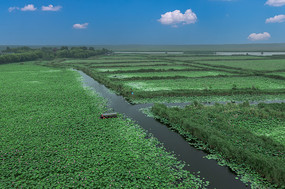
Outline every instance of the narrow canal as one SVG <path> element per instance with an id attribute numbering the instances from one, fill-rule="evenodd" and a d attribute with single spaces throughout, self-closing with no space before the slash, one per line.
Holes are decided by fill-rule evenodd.
<path id="1" fill-rule="evenodd" d="M 132 105 L 125 101 L 125 99 L 121 96 L 119 96 L 109 91 L 104 85 L 100 84 L 96 81 L 81 71 L 78 71 L 83 78 L 83 82 L 84 86 L 90 87 L 94 90 L 101 96 L 108 100 L 108 106 L 114 110 L 114 111 L 125 115 L 133 120 L 159 140 L 163 144 L 167 151 L 172 152 L 176 155 L 177 159 L 186 163 L 185 169 L 191 172 L 196 172 L 200 171 L 200 176 L 206 180 L 210 182 L 209 188 L 226 189 L 235 189 L 250 188 L 239 180 L 234 179 L 236 177 L 235 173 L 231 172 L 229 168 L 218 165 L 215 160 L 211 160 L 204 158 L 207 154 L 204 152 L 196 149 L 188 144 L 188 142 L 176 132 L 172 131 L 166 126 L 152 118 L 148 117 L 139 110 L 140 108 L 150 106 L 150 104 L 146 105 Z M 186 105 L 182 103 L 183 104 L 175 104 L 178 105 Z M 188 163 L 191 166 L 187 166 Z"/>

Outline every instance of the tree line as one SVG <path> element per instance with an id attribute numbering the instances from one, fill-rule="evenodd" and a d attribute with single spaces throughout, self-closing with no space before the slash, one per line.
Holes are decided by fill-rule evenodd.
<path id="1" fill-rule="evenodd" d="M 59 48 L 51 47 L 32 48 L 25 46 L 24 47 L 20 47 L 12 48 L 8 47 L 4 50 L 2 50 L 2 54 L 0 56 L 0 64 L 29 61 L 41 59 L 46 60 L 51 60 L 57 58 L 87 58 L 92 56 L 103 55 L 113 52 L 109 50 L 104 48 L 102 49 L 94 49 L 93 47 L 89 47 L 89 48 L 84 46 L 80 47 L 71 47 L 63 46 Z"/>

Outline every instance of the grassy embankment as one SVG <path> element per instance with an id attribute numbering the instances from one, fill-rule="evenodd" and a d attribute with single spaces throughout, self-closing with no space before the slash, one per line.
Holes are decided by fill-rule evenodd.
<path id="1" fill-rule="evenodd" d="M 202 181 L 183 169 L 183 165 L 172 155 L 162 148 L 156 147 L 159 143 L 155 138 L 148 138 L 144 130 L 130 120 L 120 117 L 116 119 L 99 120 L 99 115 L 106 110 L 104 100 L 87 89 L 83 89 L 79 78 L 79 74 L 70 70 L 62 69 L 53 69 L 29 64 L 0 65 L 0 89 L 1 103 L 0 110 L 1 114 L 0 121 L 0 162 L 1 166 L 0 173 L 0 188 L 113 188 L 156 188 L 160 187 L 173 188 L 180 186 L 182 188 L 202 188 Z"/>
<path id="2" fill-rule="evenodd" d="M 226 160 L 226 164 L 230 165 L 233 170 L 242 175 L 246 173 L 253 174 L 257 173 L 260 176 L 253 179 L 248 180 L 255 185 L 270 187 L 274 186 L 280 188 L 285 187 L 285 104 L 260 104 L 257 106 L 250 106 L 246 103 L 239 105 L 230 104 L 226 105 L 205 106 L 195 103 L 194 105 L 188 106 L 182 109 L 176 107 L 168 108 L 164 105 L 160 104 L 156 104 L 152 107 L 152 111 L 156 118 L 165 123 L 177 131 L 187 139 L 191 143 L 202 149 L 210 152 L 216 154 L 215 159 Z"/>

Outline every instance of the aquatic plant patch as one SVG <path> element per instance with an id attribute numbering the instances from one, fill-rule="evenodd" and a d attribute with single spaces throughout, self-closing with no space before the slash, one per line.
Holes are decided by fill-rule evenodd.
<path id="1" fill-rule="evenodd" d="M 118 67 L 114 68 L 92 68 L 96 70 L 97 71 L 102 72 L 111 71 L 109 72 L 120 71 L 131 71 L 143 69 L 147 70 L 150 69 L 157 70 L 161 70 L 178 69 L 189 69 L 193 67 L 189 66 L 175 66 L 169 65 L 171 66 L 146 66 L 142 68 L 143 67 L 126 67 L 116 68 Z"/>
<path id="2" fill-rule="evenodd" d="M 251 60 L 233 61 L 220 61 L 222 60 L 216 61 L 198 61 L 199 63 L 203 63 L 211 65 L 219 65 L 237 68 L 239 68 L 251 70 L 266 71 L 281 70 L 285 70 L 285 60 L 283 59 L 276 59 L 278 60 L 270 59 L 266 60 Z"/>
<path id="3" fill-rule="evenodd" d="M 233 75 L 235 74 L 225 72 L 211 71 L 185 71 L 177 72 L 173 71 L 169 72 L 165 71 L 167 72 L 156 72 L 138 73 L 133 73 L 115 74 L 111 74 L 107 76 L 110 78 L 127 78 L 138 77 L 142 77 L 142 79 L 145 77 L 173 77 L 177 76 L 194 77 L 202 77 L 209 76 L 228 75 Z"/>
<path id="4" fill-rule="evenodd" d="M 270 73 L 270 75 L 274 75 L 281 76 L 285 78 L 285 72 L 272 72 L 274 73 Z"/>
<path id="5" fill-rule="evenodd" d="M 253 102 L 259 102 L 257 101 L 264 102 L 285 102 L 285 94 L 268 95 L 268 94 L 255 95 L 247 94 L 237 94 L 233 95 L 223 95 L 225 96 L 220 95 L 200 96 L 187 96 L 177 97 L 179 96 L 173 97 L 163 97 L 143 98 L 139 98 L 131 99 L 133 103 L 139 104 L 140 103 L 168 103 L 173 102 L 177 103 L 186 102 L 191 102 L 191 103 L 195 101 L 202 103 L 207 103 L 207 104 L 211 103 L 220 102 L 226 103 L 237 102 L 242 102 L 246 101 Z"/>
<path id="6" fill-rule="evenodd" d="M 162 80 L 150 80 L 148 81 L 138 80 L 135 82 L 131 81 L 127 81 L 123 84 L 136 90 L 145 91 L 173 90 L 186 89 L 195 90 L 214 89 L 212 90 L 219 89 L 234 89 L 232 88 L 241 89 L 252 88 L 253 86 L 258 89 L 264 90 L 269 89 L 285 89 L 285 83 L 282 81 L 269 78 L 259 77 L 217 77 L 213 78 L 198 78 L 184 79 L 166 80 L 168 79 Z"/>
<path id="7" fill-rule="evenodd" d="M 94 79 L 122 95 L 127 99 L 132 102 L 146 99 L 150 100 L 157 97 L 169 100 L 182 99 L 184 95 L 187 100 L 189 96 L 201 99 L 208 98 L 212 95 L 228 96 L 232 95 L 249 94 L 253 96 L 258 95 L 275 95 L 283 93 L 284 85 L 281 76 L 278 75 L 274 76 L 271 70 L 261 70 L 247 69 L 238 67 L 219 65 L 218 62 L 231 62 L 246 65 L 252 62 L 262 62 L 278 61 L 282 62 L 282 58 L 245 56 L 230 56 L 196 55 L 155 55 L 131 54 L 127 55 L 117 54 L 112 55 L 96 57 L 88 59 L 96 62 L 86 64 L 78 63 L 71 64 L 73 67 L 84 68 L 85 72 L 91 74 Z M 49 65 L 52 66 L 63 66 L 68 64 L 60 62 Z M 197 58 L 197 60 L 185 61 L 178 58 Z M 136 95 L 130 96 L 132 90 L 136 90 Z M 207 63 L 202 63 L 198 60 L 208 60 Z M 161 65 L 167 62 L 168 65 Z M 161 66 L 154 65 L 160 63 Z"/>
<path id="8" fill-rule="evenodd" d="M 284 138 L 285 120 L 285 103 L 281 104 L 260 104 L 257 106 L 249 106 L 248 102 L 240 105 L 229 104 L 225 105 L 218 105 L 205 107 L 197 103 L 195 103 L 182 109 L 175 107 L 169 108 L 161 104 L 156 104 L 152 107 L 152 111 L 155 116 L 162 121 L 167 123 L 190 141 L 193 140 L 193 136 L 198 140 L 203 142 L 205 147 L 216 151 L 220 153 L 222 158 L 239 165 L 247 170 L 252 170 L 256 172 L 268 182 L 277 188 L 281 188 L 285 186 L 285 142 Z M 275 132 L 278 130 L 283 132 Z M 272 135 L 267 133 L 275 133 Z M 261 177 L 260 181 L 264 181 Z"/>
<path id="9" fill-rule="evenodd" d="M 0 65 L 0 89 L 1 103 L 0 110 L 1 114 L 0 119 L 0 161 L 1 165 L 0 172 L 0 188 L 110 188 L 204 188 L 207 184 L 187 171 L 183 170 L 183 165 L 170 153 L 165 151 L 161 144 L 132 121 L 120 115 L 118 119 L 100 119 L 99 115 L 107 110 L 105 100 L 87 89 L 83 89 L 78 73 L 70 70 L 62 69 L 52 69 L 40 66 L 12 64 L 14 65 Z"/>
<path id="10" fill-rule="evenodd" d="M 128 67 L 126 66 L 130 67 L 134 67 L 151 66 L 167 66 L 172 64 L 173 63 L 163 62 L 134 62 L 130 63 L 115 63 L 107 64 L 101 63 L 103 64 L 96 64 L 91 66 L 95 68 L 98 67 L 102 67 L 100 68 L 109 67 L 107 68 L 116 67 Z"/>
<path id="11" fill-rule="evenodd" d="M 61 63 L 68 64 L 96 64 L 94 65 L 101 64 L 108 64 L 125 63 L 123 64 L 142 63 L 149 61 L 147 60 L 118 60 L 114 59 L 113 61 L 113 59 L 109 60 L 93 59 L 80 59 L 76 60 L 72 59 L 70 60 L 66 60 Z M 157 61 L 150 61 L 150 63 L 154 63 Z"/>
<path id="12" fill-rule="evenodd" d="M 190 56 L 186 56 L 180 57 L 179 56 L 173 57 L 167 57 L 170 59 L 181 61 L 193 61 L 212 60 L 252 60 L 261 59 L 265 59 L 264 57 L 252 56 L 226 56 L 210 55 L 202 55 L 198 56 L 194 55 L 188 55 Z"/>

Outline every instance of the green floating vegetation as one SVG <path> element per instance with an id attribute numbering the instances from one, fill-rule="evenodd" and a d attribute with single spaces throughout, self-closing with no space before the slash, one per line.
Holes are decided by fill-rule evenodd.
<path id="1" fill-rule="evenodd" d="M 71 67 L 82 70 L 97 81 L 126 98 L 130 102 L 134 103 L 143 102 L 180 102 L 184 100 L 189 101 L 195 100 L 202 101 L 228 101 L 239 99 L 239 101 L 260 99 L 262 100 L 281 99 L 285 92 L 284 76 L 278 75 L 284 69 L 284 58 L 280 57 L 231 56 L 201 55 L 189 55 L 183 54 L 179 55 L 161 54 L 114 54 L 106 56 L 98 56 L 83 60 L 75 60 L 69 59 L 65 61 L 56 61 L 46 64 L 41 64 L 53 67 Z M 278 72 L 269 70 L 279 69 Z M 161 66 L 153 66 L 159 64 Z M 133 91 L 135 95 L 131 95 Z M 245 99 L 240 98 L 245 97 Z"/>
<path id="2" fill-rule="evenodd" d="M 166 66 L 146 66 L 142 68 L 143 67 L 119 67 L 121 68 L 116 67 L 115 69 L 115 67 L 111 68 L 113 67 L 107 68 L 92 68 L 95 69 L 97 71 L 104 72 L 111 71 L 109 72 L 120 71 L 130 71 L 144 69 L 162 70 L 179 69 L 188 69 L 192 67 L 188 66 L 178 66 L 168 65 Z"/>
<path id="3" fill-rule="evenodd" d="M 257 77 L 209 77 L 205 78 L 194 78 L 184 79 L 166 80 L 168 79 L 162 80 L 156 80 L 146 81 L 142 80 L 132 81 L 128 81 L 123 84 L 127 86 L 139 91 L 147 91 L 176 90 L 181 90 L 185 89 L 196 90 L 213 89 L 211 90 L 230 89 L 250 89 L 253 87 L 257 89 L 285 89 L 285 85 L 284 81 L 280 80 L 276 80 L 271 78 Z"/>
<path id="4" fill-rule="evenodd" d="M 93 64 L 97 66 L 97 65 L 101 65 L 103 64 L 107 65 L 118 64 L 131 64 L 135 63 L 136 64 L 145 63 L 147 60 L 146 61 L 138 59 L 125 59 L 125 56 L 124 59 L 107 59 L 103 57 L 97 58 L 96 56 L 96 59 L 67 59 L 62 62 L 62 63 L 67 64 Z M 154 63 L 159 63 L 159 61 L 155 62 L 153 61 L 149 61 L 147 62 Z"/>
<path id="5" fill-rule="evenodd" d="M 184 164 L 176 159 L 173 154 L 166 151 L 157 140 L 149 135 L 131 120 L 123 118 L 120 114 L 118 119 L 99 119 L 99 115 L 107 110 L 105 101 L 88 89 L 83 90 L 79 74 L 73 71 L 64 69 L 51 69 L 43 66 L 13 64 L 13 65 L 0 65 L 0 92 L 1 100 L 0 113 L 0 165 L 0 188 L 110 188 L 205 188 L 208 184 L 182 168 Z"/>
<path id="6" fill-rule="evenodd" d="M 274 60 L 275 59 L 259 60 L 247 60 L 233 61 L 227 60 L 225 59 L 224 61 L 218 60 L 220 61 L 198 61 L 201 63 L 205 63 L 211 65 L 221 65 L 230 67 L 246 69 L 251 70 L 266 71 L 281 70 L 279 69 L 284 70 L 285 68 L 285 63 L 284 59 L 280 59 Z"/>
<path id="7" fill-rule="evenodd" d="M 115 74 L 111 74 L 107 76 L 110 78 L 124 78 L 141 77 L 143 80 L 145 76 L 146 77 L 165 77 L 167 80 L 167 77 L 179 76 L 190 77 L 200 77 L 209 76 L 228 75 L 233 75 L 235 74 L 225 72 L 215 71 L 181 71 L 177 72 L 173 71 L 170 72 L 166 71 L 164 72 L 155 72 L 137 73 L 133 73 Z"/>
<path id="8" fill-rule="evenodd" d="M 264 57 L 256 56 L 228 56 L 210 55 L 189 55 L 185 56 L 179 56 L 169 57 L 167 58 L 179 61 L 202 61 L 206 60 L 210 61 L 221 60 L 249 60 L 264 59 Z"/>
<path id="9" fill-rule="evenodd" d="M 162 66 L 171 65 L 171 63 L 167 62 L 159 62 L 153 61 L 155 62 L 136 62 L 122 63 L 118 62 L 114 63 L 109 63 L 107 64 L 103 62 L 99 64 L 99 63 L 91 66 L 95 68 L 97 67 L 100 68 L 108 67 L 106 68 L 119 67 L 131 67 L 129 66 L 136 67 L 153 66 Z"/>
<path id="10" fill-rule="evenodd" d="M 232 169 L 239 174 L 250 173 L 250 175 L 259 174 L 254 180 L 248 180 L 251 182 L 258 183 L 262 183 L 263 187 L 285 187 L 285 103 L 279 104 L 263 104 L 261 103 L 257 106 L 250 106 L 248 102 L 238 105 L 233 104 L 209 106 L 207 107 L 202 105 L 197 102 L 182 109 L 177 107 L 168 108 L 162 104 L 155 104 L 151 109 L 156 118 L 168 124 L 182 135 L 189 141 L 197 145 L 210 152 L 218 152 L 218 158 L 225 160 L 233 165 Z"/>
<path id="11" fill-rule="evenodd" d="M 225 95 L 223 96 L 219 95 L 199 96 L 186 96 L 176 97 L 178 96 L 170 97 L 164 96 L 149 98 L 139 98 L 131 99 L 133 103 L 139 104 L 140 103 L 171 103 L 171 102 L 175 103 L 190 102 L 197 101 L 201 103 L 222 102 L 226 103 L 229 102 L 241 102 L 248 101 L 252 102 L 273 101 L 284 101 L 285 97 L 285 94 L 277 94 L 273 95 L 263 94 L 257 94 L 253 95 L 249 94 L 237 94 L 233 95 Z"/>
<path id="12" fill-rule="evenodd" d="M 285 72 L 272 72 L 274 73 L 270 73 L 270 75 L 274 75 L 281 76 L 285 78 Z"/>

